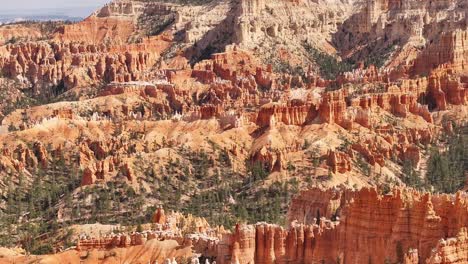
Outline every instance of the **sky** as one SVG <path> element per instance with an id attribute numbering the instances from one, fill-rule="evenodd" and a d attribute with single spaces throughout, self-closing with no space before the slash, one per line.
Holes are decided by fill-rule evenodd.
<path id="1" fill-rule="evenodd" d="M 109 1 L 107 0 L 81 0 L 77 1 L 63 0 L 0 0 L 0 6 L 4 9 L 12 10 L 13 9 L 37 9 L 59 8 L 82 7 L 97 7 Z"/>
<path id="2" fill-rule="evenodd" d="M 94 10 L 111 0 L 0 0 L 0 13 L 15 13 L 19 14 L 23 13 L 34 14 L 39 14 L 43 15 L 45 10 L 47 12 L 55 11 L 59 13 L 63 12 L 63 10 L 66 10 L 67 15 L 82 15 L 83 10 Z"/>

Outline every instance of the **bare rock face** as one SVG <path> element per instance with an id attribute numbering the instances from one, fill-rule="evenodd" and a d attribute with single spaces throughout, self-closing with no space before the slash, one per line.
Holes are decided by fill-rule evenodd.
<path id="1" fill-rule="evenodd" d="M 222 263 L 265 263 L 269 264 L 276 263 L 303 263 L 313 260 L 314 250 L 316 247 L 314 240 L 318 237 L 326 234 L 321 232 L 325 229 L 334 230 L 334 224 L 326 220 L 322 225 L 309 226 L 297 225 L 290 227 L 288 231 L 279 226 L 263 223 L 255 225 L 248 225 L 236 226 L 236 231 L 232 234 L 226 234 L 218 247 L 218 254 L 216 260 Z M 233 250 L 229 252 L 224 251 L 223 243 L 228 237 Z M 227 262 L 228 258 L 233 262 Z"/>
<path id="2" fill-rule="evenodd" d="M 79 42 L 83 41 L 96 44 L 101 43 L 107 43 L 111 42 L 117 44 L 125 44 L 136 29 L 137 25 L 136 24 L 138 16 L 141 14 L 143 6 L 142 4 L 136 1 L 113 1 L 103 7 L 80 23 L 69 25 L 65 25 L 58 29 L 55 34 L 54 39 L 58 40 L 61 42 Z"/>
<path id="3" fill-rule="evenodd" d="M 47 151 L 43 144 L 40 142 L 35 142 L 33 146 L 33 150 L 34 154 L 37 158 L 39 163 L 40 163 L 43 168 L 47 167 L 48 163 L 48 159 L 49 159 Z"/>
<path id="4" fill-rule="evenodd" d="M 14 42 L 20 40 L 30 40 L 32 41 L 41 38 L 43 35 L 39 28 L 29 27 L 25 25 L 17 24 L 19 25 L 7 25 L 0 27 L 0 45 L 3 45 L 9 42 Z"/>
<path id="5" fill-rule="evenodd" d="M 81 184 L 83 186 L 93 184 L 97 182 L 107 181 L 116 177 L 120 176 L 128 182 L 133 183 L 136 179 L 135 173 L 130 162 L 121 158 L 121 154 L 132 152 L 133 148 L 124 141 L 109 140 L 111 141 L 93 141 L 83 142 L 80 146 L 80 166 L 83 170 L 83 174 Z"/>
<path id="6" fill-rule="evenodd" d="M 19 144 L 15 150 L 16 157 L 18 161 L 24 164 L 29 167 L 36 167 L 38 163 L 37 161 L 37 157 L 35 157 L 30 149 L 26 146 L 22 144 Z"/>
<path id="7" fill-rule="evenodd" d="M 341 152 L 329 151 L 327 159 L 327 163 L 331 168 L 334 173 L 344 173 L 350 171 L 351 171 L 351 161 L 349 156 L 345 153 Z"/>
<path id="8" fill-rule="evenodd" d="M 116 43 L 126 43 L 127 40 L 136 28 L 133 17 L 95 17 L 91 16 L 78 24 L 62 26 L 57 32 L 55 36 L 56 40 L 63 42 L 80 41 L 84 40 L 89 43 L 101 43 L 110 41 Z"/>
<path id="9" fill-rule="evenodd" d="M 338 189 L 330 189 L 324 190 L 317 188 L 310 189 L 301 191 L 299 195 L 295 196 L 292 200 L 288 210 L 287 219 L 289 224 L 295 221 L 308 225 L 316 223 L 317 219 L 324 217 L 327 219 L 331 219 L 335 215 L 340 212 L 346 203 L 353 197 L 351 192 Z"/>
<path id="10" fill-rule="evenodd" d="M 421 74 L 428 73 L 436 67 L 441 68 L 448 68 L 454 71 L 463 72 L 467 70 L 468 56 L 468 45 L 466 44 L 468 39 L 468 31 L 464 30 L 457 30 L 447 33 L 442 33 L 439 40 L 428 45 L 418 58 L 415 60 L 413 72 L 416 74 Z"/>
<path id="11" fill-rule="evenodd" d="M 452 237 L 447 239 L 440 239 L 435 249 L 431 253 L 431 257 L 425 263 L 439 263 L 443 264 L 448 263 L 463 263 L 468 261 L 468 237 L 467 228 L 462 228 L 456 237 Z"/>
<path id="12" fill-rule="evenodd" d="M 102 44 L 78 44 L 74 43 L 66 44 L 61 42 L 50 44 L 42 42 L 33 42 L 9 45 L 0 51 L 0 67 L 5 74 L 22 82 L 30 83 L 34 88 L 37 94 L 47 94 L 53 92 L 54 87 L 62 87 L 68 89 L 92 84 L 103 80 L 107 82 L 118 81 L 122 82 L 139 80 L 143 79 L 143 72 L 154 64 L 156 59 L 152 51 L 161 50 L 165 47 L 165 41 L 154 39 L 142 44 L 134 44 L 127 47 L 110 46 Z"/>
<path id="13" fill-rule="evenodd" d="M 183 215 L 180 213 L 172 212 L 165 215 L 163 208 L 158 208 L 153 217 L 152 230 L 145 230 L 138 232 L 109 233 L 98 237 L 91 237 L 83 235 L 78 239 L 77 250 L 83 251 L 98 250 L 110 250 L 116 248 L 127 248 L 140 245 L 146 245 L 155 241 L 174 240 L 182 247 L 193 248 L 197 250 L 202 251 L 209 256 L 216 256 L 217 248 L 217 238 L 206 234 L 223 235 L 225 232 L 221 229 L 211 229 L 209 225 L 204 218 L 194 217 L 191 215 Z M 146 227 L 149 225 L 142 225 Z"/>
<path id="14" fill-rule="evenodd" d="M 391 194 L 381 195 L 374 189 L 362 189 L 358 191 L 334 189 L 322 190 L 317 188 L 303 191 L 292 202 L 288 215 L 289 227 L 286 229 L 278 225 L 263 223 L 252 225 L 237 225 L 232 232 L 226 232 L 222 229 L 207 229 L 185 230 L 191 234 L 184 237 L 179 228 L 184 225 L 193 226 L 192 220 L 200 221 L 189 216 L 185 217 L 176 213 L 169 214 L 163 224 L 159 222 L 165 215 L 161 209 L 157 210 L 154 217 L 157 231 L 147 231 L 128 234 L 113 234 L 97 238 L 81 238 L 76 249 L 82 251 L 96 250 L 105 251 L 115 248 L 129 248 L 150 243 L 157 240 L 175 240 L 181 245 L 195 249 L 206 257 L 215 258 L 217 263 L 296 263 L 335 262 L 345 263 L 379 262 L 384 260 L 409 264 L 418 263 L 464 263 L 467 259 L 467 234 L 468 206 L 466 194 L 460 192 L 455 195 L 433 195 L 426 193 L 421 193 L 408 189 L 395 189 Z M 334 220 L 327 220 L 330 215 Z"/>
<path id="15" fill-rule="evenodd" d="M 280 122 L 289 125 L 296 125 L 301 126 L 309 122 L 315 118 L 313 115 L 314 111 L 310 108 L 313 106 L 302 104 L 285 106 L 272 103 L 270 104 L 263 105 L 259 111 L 256 123 L 258 125 L 261 127 L 270 126 L 274 126 L 276 122 Z"/>
<path id="16" fill-rule="evenodd" d="M 251 52 L 242 50 L 235 46 L 229 47 L 226 52 L 214 54 L 211 59 L 202 61 L 191 68 L 151 70 L 158 55 L 147 51 L 160 49 L 168 43 L 162 35 L 148 40 L 147 44 L 130 44 L 124 47 L 112 45 L 26 43 L 6 46 L 6 54 L 13 55 L 0 61 L 8 72 L 27 82 L 36 80 L 37 93 L 51 92 L 52 87 L 45 84 L 63 82 L 66 87 L 76 87 L 104 79 L 110 82 L 99 92 L 98 97 L 87 102 L 93 105 L 93 117 L 87 117 L 90 121 L 104 118 L 114 120 L 154 120 L 171 119 L 175 122 L 188 122 L 216 120 L 222 130 L 255 126 L 260 134 L 252 134 L 252 149 L 242 149 L 252 163 L 261 163 L 268 172 L 281 172 L 285 170 L 292 153 L 301 151 L 302 143 L 298 140 L 278 141 L 274 131 L 284 131 L 285 127 L 292 130 L 306 128 L 313 124 L 343 128 L 351 133 L 365 129 L 366 133 L 362 134 L 338 154 L 335 147 L 328 147 L 322 154 L 331 153 L 327 158 L 327 164 L 335 174 L 353 171 L 353 160 L 357 154 L 364 157 L 369 165 L 384 167 L 391 158 L 409 159 L 416 168 L 421 161 L 421 152 L 417 146 L 431 143 L 438 131 L 431 112 L 467 104 L 467 81 L 465 77 L 441 70 L 433 71 L 429 77 L 391 81 L 387 73 L 377 71 L 372 67 L 362 72 L 357 71 L 342 75 L 338 81 L 343 87 L 335 91 L 326 91 L 312 75 L 301 77 L 272 72 L 271 65 L 264 66 Z M 105 143 L 94 143 L 85 148 L 80 145 L 80 167 L 84 170 L 83 184 L 88 185 L 122 176 L 132 182 L 138 173 L 133 171 L 131 162 L 125 161 L 135 153 L 128 144 L 109 143 L 117 139 L 109 137 Z M 89 111 L 86 107 L 65 103 L 64 107 L 56 107 L 52 110 L 28 111 L 27 115 L 35 115 L 35 123 L 41 122 L 41 111 L 48 112 L 52 118 L 75 120 L 80 120 L 80 113 Z M 383 120 L 396 118 L 416 120 L 416 127 L 408 123 L 399 126 L 394 121 L 381 123 Z M 15 119 L 13 114 L 4 121 L 5 125 L 13 124 Z M 304 85 L 303 80 L 315 80 L 315 84 Z M 135 99 L 121 100 L 122 95 Z M 118 153 L 111 157 L 108 152 Z M 294 89 L 290 89 L 295 84 L 299 85 Z M 360 84 L 364 88 L 356 89 Z"/>
<path id="17" fill-rule="evenodd" d="M 37 141 L 30 146 L 23 144 L 18 144 L 13 150 L 5 146 L 0 154 L 1 161 L 0 166 L 5 170 L 10 172 L 8 173 L 19 172 L 26 172 L 30 169 L 35 169 L 39 167 L 43 169 L 47 168 L 49 164 L 50 158 L 49 154 L 44 145 L 41 142 Z"/>
<path id="18" fill-rule="evenodd" d="M 437 195 L 423 194 L 410 190 L 397 190 L 387 195 L 379 195 L 375 189 L 363 189 L 359 191 L 331 189 L 327 190 L 311 189 L 303 192 L 293 200 L 289 213 L 290 228 L 286 229 L 280 226 L 263 223 L 252 225 L 237 225 L 233 232 L 224 234 L 217 246 L 217 262 L 224 263 L 296 263 L 333 262 L 337 260 L 348 263 L 378 262 L 382 260 L 405 263 L 463 263 L 466 259 L 466 219 L 468 215 L 467 197 L 461 193 L 454 195 Z M 331 221 L 322 216 L 333 216 L 338 221 Z"/>
<path id="19" fill-rule="evenodd" d="M 265 169 L 268 171 L 279 171 L 283 170 L 286 166 L 284 158 L 284 155 L 281 150 L 277 149 L 269 149 L 268 147 L 264 146 L 263 146 L 255 152 L 251 154 L 251 156 L 250 160 L 251 160 L 253 164 L 259 164 Z"/>
<path id="20" fill-rule="evenodd" d="M 443 72 L 433 72 L 429 79 L 429 85 L 428 89 L 431 97 L 431 101 L 434 107 L 441 110 L 447 109 L 447 104 L 462 105 L 466 105 L 468 100 L 467 90 L 465 86 L 467 82 L 461 78 L 451 77 Z"/>
<path id="21" fill-rule="evenodd" d="M 343 124 L 345 120 L 344 121 L 344 116 L 346 109 L 346 103 L 345 99 L 347 94 L 345 90 L 340 90 L 335 92 L 331 92 L 324 94 L 319 110 L 319 116 L 322 122 L 328 123 L 332 123 Z"/>
<path id="22" fill-rule="evenodd" d="M 281 47 L 284 47 L 293 59 L 290 61 L 300 61 L 305 58 L 299 56 L 298 51 L 304 49 L 303 42 L 307 41 L 325 51 L 331 51 L 334 49 L 326 42 L 331 40 L 331 35 L 336 31 L 340 24 L 348 18 L 352 13 L 354 1 L 331 1 L 323 2 L 319 1 L 315 2 L 305 1 L 268 1 L 242 0 L 238 8 L 238 15 L 235 20 L 235 42 L 246 48 L 258 47 L 261 46 L 258 53 L 261 57 L 266 58 L 277 55 L 275 52 L 281 53 Z M 316 10 L 312 13 L 308 10 Z M 287 14 L 294 14 L 293 17 Z"/>
<path id="23" fill-rule="evenodd" d="M 160 208 L 158 208 L 156 212 L 154 214 L 152 218 L 152 222 L 154 223 L 161 224 L 165 224 L 166 222 L 166 215 L 165 217 L 164 209 Z"/>
<path id="24" fill-rule="evenodd" d="M 398 71 L 397 68 L 413 68 L 413 74 L 427 74 L 430 70 L 440 67 L 445 68 L 449 67 L 457 71 L 466 70 L 467 50 L 463 40 L 466 39 L 466 12 L 461 10 L 466 8 L 466 3 L 460 0 L 442 1 L 437 6 L 429 3 L 409 0 L 403 1 L 368 0 L 363 2 L 360 10 L 344 22 L 335 35 L 333 41 L 340 51 L 347 56 L 360 60 L 365 60 L 369 57 L 378 54 L 384 54 L 383 60 L 387 66 Z M 361 49 L 353 49 L 357 45 L 362 45 Z M 460 8 L 449 8 L 454 5 Z M 445 27 L 439 27 L 442 23 Z"/>
<path id="25" fill-rule="evenodd" d="M 231 256 L 233 263 L 250 263 L 255 262 L 255 237 L 256 231 L 253 226 L 248 226 L 236 225 L 235 230 L 233 234 L 225 234 L 222 239 L 220 245 L 218 245 L 218 250 L 217 254 L 220 258 L 219 258 L 222 262 L 222 256 Z M 232 246 L 232 252 L 230 248 L 231 248 Z"/>
<path id="26" fill-rule="evenodd" d="M 459 233 L 463 235 L 466 219 L 468 215 L 468 208 L 465 195 L 461 193 L 454 195 L 438 195 L 422 194 L 412 191 L 395 191 L 390 195 L 380 196 L 374 189 L 364 189 L 357 192 L 343 192 L 334 204 L 341 204 L 340 210 L 334 211 L 340 214 L 340 223 L 336 229 L 336 236 L 330 247 L 337 250 L 336 254 L 344 253 L 344 262 L 357 263 L 368 261 L 369 257 L 373 261 L 386 259 L 403 261 L 403 256 L 408 249 L 416 249 L 421 261 L 431 258 L 432 249 L 437 247 L 439 239 L 444 238 L 457 237 Z M 304 192 L 292 203 L 288 219 L 306 220 L 311 218 L 301 215 L 303 211 L 313 214 L 314 209 L 326 213 L 331 203 L 325 203 L 325 208 L 318 208 L 322 203 L 316 203 L 323 198 L 310 195 L 315 191 Z M 313 203 L 306 202 L 300 197 L 307 197 Z M 460 243 L 460 248 L 464 247 L 465 243 Z M 298 211 L 297 219 L 293 216 Z"/>

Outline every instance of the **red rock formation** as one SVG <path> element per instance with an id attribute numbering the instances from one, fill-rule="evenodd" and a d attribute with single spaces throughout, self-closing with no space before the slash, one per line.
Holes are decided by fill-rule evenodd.
<path id="1" fill-rule="evenodd" d="M 368 163 L 372 165 L 379 164 L 380 166 L 384 166 L 385 164 L 385 157 L 382 152 L 380 152 L 376 149 L 373 148 L 378 146 L 374 145 L 372 142 L 366 141 L 368 142 L 363 142 L 352 144 L 352 149 L 364 156 Z"/>
<path id="2" fill-rule="evenodd" d="M 19 144 L 15 150 L 16 158 L 19 162 L 20 162 L 24 164 L 29 167 L 36 167 L 38 163 L 37 160 L 37 159 L 32 152 L 28 147 L 22 144 L 20 144 L 20 146 Z"/>
<path id="3" fill-rule="evenodd" d="M 134 171 L 132 167 L 132 165 L 127 162 L 126 162 L 120 167 L 120 171 L 125 178 L 130 182 L 132 182 L 136 180 Z"/>
<path id="4" fill-rule="evenodd" d="M 331 249 L 336 250 L 334 256 L 328 260 L 333 262 L 334 258 L 344 253 L 342 260 L 348 263 L 358 263 L 367 262 L 370 258 L 372 262 L 388 259 L 395 261 L 400 257 L 402 258 L 409 248 L 417 249 L 420 259 L 424 261 L 430 257 L 432 249 L 436 247 L 439 239 L 453 237 L 457 235 L 466 225 L 468 217 L 468 204 L 466 195 L 459 193 L 455 196 L 441 195 L 420 194 L 414 191 L 406 191 L 396 190 L 390 195 L 380 196 L 374 189 L 364 189 L 357 192 L 343 192 L 339 199 L 340 206 L 340 223 L 336 228 L 336 237 L 331 241 L 327 241 Z M 317 206 L 323 204 L 327 207 L 321 209 L 325 212 L 330 204 L 324 203 L 315 203 L 322 197 L 311 195 L 315 190 L 303 193 L 292 202 L 289 219 L 307 219 L 301 212 L 315 210 Z M 299 212 L 297 218 L 291 214 Z M 310 206 L 307 199 L 312 199 Z M 313 257 L 320 260 L 320 256 Z M 325 256 L 326 259 L 332 256 Z"/>
<path id="5" fill-rule="evenodd" d="M 69 25 L 65 25 L 58 29 L 53 38 L 62 42 L 80 42 L 84 41 L 88 43 L 96 43 L 111 42 L 126 43 L 129 37 L 133 34 L 136 29 L 136 25 L 135 21 L 138 15 L 139 9 L 141 7 L 136 4 L 138 2 L 128 1 L 120 1 L 116 2 L 112 2 L 106 5 L 96 13 L 90 16 L 84 20 L 78 23 Z"/>
<path id="6" fill-rule="evenodd" d="M 284 157 L 281 150 L 277 150 L 269 149 L 268 147 L 264 146 L 263 147 L 259 149 L 259 150 L 252 154 L 250 160 L 252 161 L 253 165 L 259 165 L 263 167 L 266 171 L 280 171 L 286 167 Z"/>
<path id="7" fill-rule="evenodd" d="M 293 197 L 288 210 L 287 217 L 288 223 L 291 223 L 297 220 L 301 223 L 308 225 L 315 224 L 316 222 L 316 218 L 324 217 L 330 219 L 340 213 L 345 204 L 353 197 L 353 193 L 349 191 L 338 189 L 330 189 L 324 190 L 317 188 L 311 188 L 313 189 L 303 190 L 297 196 Z"/>
<path id="8" fill-rule="evenodd" d="M 93 163 L 84 169 L 81 182 L 82 186 L 94 184 L 98 180 L 102 181 L 109 180 L 111 176 L 117 172 L 116 168 L 116 164 L 119 164 L 120 160 L 110 157 L 103 160 Z"/>
<path id="9" fill-rule="evenodd" d="M 405 161 L 409 161 L 413 166 L 418 167 L 421 159 L 421 155 L 420 150 L 417 146 L 413 145 L 410 145 L 403 150 L 401 159 Z"/>
<path id="10" fill-rule="evenodd" d="M 352 168 L 353 160 L 362 156 L 372 165 L 386 166 L 389 159 L 410 161 L 417 167 L 423 158 L 419 146 L 431 143 L 440 125 L 431 111 L 448 110 L 468 104 L 468 77 L 462 75 L 467 71 L 467 30 L 456 30 L 466 25 L 464 9 L 454 16 L 432 15 L 435 9 L 448 9 L 448 5 L 463 9 L 465 3 L 448 1 L 427 4 L 416 1 L 366 1 L 364 10 L 355 16 L 348 13 L 347 4 L 337 4 L 339 11 L 324 12 L 315 1 L 247 1 L 232 5 L 223 1 L 220 5 L 188 7 L 175 4 L 148 4 L 137 1 L 114 1 L 83 21 L 58 28 L 52 40 L 11 44 L 0 47 L 0 75 L 16 80 L 0 87 L 10 102 L 21 106 L 21 94 L 56 98 L 57 92 L 73 89 L 79 100 L 23 110 L 37 118 L 19 125 L 18 110 L 1 117 L 0 140 L 35 142 L 33 146 L 8 142 L 0 157 L 1 176 L 21 172 L 32 174 L 37 166 L 47 167 L 55 152 L 48 153 L 45 146 L 56 141 L 65 147 L 58 151 L 67 156 L 79 152 L 79 165 L 83 169 L 82 186 L 120 178 L 136 184 L 136 177 L 152 167 L 133 166 L 133 160 L 141 158 L 144 164 L 166 152 L 157 150 L 160 142 L 171 136 L 164 148 L 203 148 L 214 141 L 228 151 L 228 159 L 238 166 L 246 159 L 270 172 L 281 172 L 290 158 L 304 158 L 309 149 L 298 145 L 312 138 L 326 155 L 327 164 L 334 173 L 359 173 Z M 290 229 L 268 224 L 250 226 L 239 225 L 232 234 L 223 234 L 220 244 L 199 236 L 186 242 L 213 255 L 218 252 L 219 262 L 250 263 L 300 263 L 316 261 L 356 263 L 381 262 L 388 258 L 393 262 L 464 261 L 466 227 L 466 197 L 435 196 L 397 191 L 391 195 L 379 196 L 375 190 L 320 192 L 316 190 L 295 198 L 289 214 Z M 343 58 L 352 57 L 353 52 L 379 52 L 396 43 L 402 49 L 390 52 L 388 67 L 363 66 L 332 80 L 323 80 L 312 65 L 303 75 L 295 66 L 301 64 L 289 48 L 290 37 L 300 36 L 300 43 L 316 41 L 303 33 L 309 28 L 309 24 L 318 24 L 320 39 L 343 42 Z M 143 234 L 117 235 L 96 240 L 84 239 L 80 246 L 87 249 L 122 247 L 144 244 L 148 240 L 166 237 L 154 232 Z M 270 48 L 283 62 L 292 63 L 282 72 L 273 72 L 273 65 L 264 65 L 253 54 L 261 53 Z M 146 26 L 162 26 L 151 20 L 166 12 L 175 16 L 158 36 L 147 37 Z M 160 231 L 177 226 L 180 222 L 170 220 L 159 208 L 152 220 Z M 209 43 L 227 50 L 200 62 L 191 53 L 210 53 Z M 265 43 L 249 51 L 224 44 L 238 42 L 248 49 L 265 32 Z M 205 233 L 209 231 L 206 222 L 191 219 L 194 225 L 186 228 Z M 335 143 L 354 140 L 347 152 L 333 151 Z M 307 16 L 312 7 L 319 18 L 311 22 L 294 18 Z M 110 83 L 98 94 L 107 98 L 94 97 L 93 85 Z M 305 159 L 291 176 L 297 176 L 308 165 Z M 323 51 L 339 51 L 341 47 L 327 43 Z M 342 16 L 359 22 L 352 27 L 340 20 Z M 40 120 L 51 116 L 57 124 L 43 125 Z M 438 240 L 456 236 L 458 242 L 442 243 Z M 442 25 L 425 27 L 429 20 L 437 20 Z M 325 31 L 331 24 L 334 37 L 329 39 Z M 19 132 L 7 131 L 9 125 L 22 127 Z M 375 184 L 374 179 L 359 177 L 359 181 Z M 418 43 L 411 49 L 404 45 L 404 41 Z M 291 6 L 306 8 L 301 12 L 293 12 Z M 234 29 L 218 34 L 219 30 L 230 26 Z M 212 9 L 217 17 L 205 17 Z M 340 224 L 322 218 L 341 219 Z M 269 58 L 277 67 L 278 58 Z M 403 52 L 413 57 L 401 59 Z M 176 233 L 178 241 L 187 239 Z M 153 17 L 141 17 L 143 11 Z M 380 40 L 372 42 L 374 33 Z M 353 39 L 364 42 L 356 46 Z M 245 167 L 233 169 L 242 173 Z M 351 35 L 357 27 L 359 34 Z M 283 34 L 294 30 L 294 35 Z M 82 140 L 87 135 L 93 140 Z M 293 223 L 296 218 L 303 224 Z"/>
<path id="11" fill-rule="evenodd" d="M 154 214 L 152 218 L 152 222 L 154 223 L 161 224 L 165 224 L 166 222 L 166 217 L 164 211 L 164 209 L 160 208 L 158 208 Z"/>
<path id="12" fill-rule="evenodd" d="M 326 240 L 332 238 L 330 235 L 334 233 L 335 223 L 325 220 L 319 225 L 308 226 L 300 225 L 293 225 L 287 230 L 279 226 L 267 224 L 247 225 L 237 226 L 233 234 L 226 234 L 218 247 L 218 252 L 216 261 L 220 263 L 263 263 L 267 264 L 276 263 L 312 263 L 315 258 L 317 248 L 322 248 L 315 243 L 318 238 Z M 232 250 L 228 252 L 226 249 L 225 243 L 232 245 Z M 326 247 L 325 242 L 322 246 Z"/>
<path id="13" fill-rule="evenodd" d="M 280 122 L 289 125 L 296 125 L 301 126 L 309 122 L 315 118 L 315 112 L 313 106 L 304 104 L 295 105 L 282 105 L 275 103 L 271 103 L 262 106 L 259 111 L 257 119 L 256 124 L 261 127 L 270 126 L 274 126 L 276 122 Z"/>
<path id="14" fill-rule="evenodd" d="M 110 249 L 118 247 L 124 248 L 127 247 L 145 244 L 146 241 L 153 239 L 159 238 L 156 233 L 146 232 L 141 233 L 133 233 L 129 235 L 124 234 L 120 234 L 108 235 L 103 237 L 95 238 L 88 238 L 80 239 L 77 244 L 77 250 L 86 251 L 96 249 Z"/>
<path id="15" fill-rule="evenodd" d="M 18 24 L 11 24 L 13 25 L 8 25 L 0 27 L 0 46 L 12 41 L 25 40 L 33 41 L 39 39 L 44 36 L 39 28 L 34 28 L 36 27 L 26 25 Z"/>
<path id="16" fill-rule="evenodd" d="M 319 108 L 319 117 L 322 122 L 331 123 L 343 124 L 345 119 L 344 117 L 346 109 L 347 108 L 345 99 L 347 95 L 347 91 L 342 89 L 337 91 L 325 93 L 323 96 L 322 102 Z"/>
<path id="17" fill-rule="evenodd" d="M 93 184 L 98 181 L 107 181 L 120 174 L 122 176 L 129 182 L 134 182 L 136 179 L 134 170 L 130 161 L 121 159 L 121 153 L 127 153 L 133 151 L 131 146 L 130 148 L 124 139 L 118 140 L 113 139 L 108 141 L 84 141 L 80 146 L 80 166 L 83 170 L 83 174 L 81 184 L 83 186 Z"/>
<path id="18" fill-rule="evenodd" d="M 253 226 L 248 226 L 236 225 L 235 229 L 233 234 L 225 234 L 220 242 L 218 246 L 217 261 L 219 258 L 220 263 L 228 263 L 226 258 L 230 258 L 232 263 L 253 263 L 255 260 L 255 235 L 256 231 Z"/>
<path id="19" fill-rule="evenodd" d="M 64 42 L 85 41 L 89 43 L 102 43 L 105 41 L 110 41 L 120 43 L 126 43 L 131 34 L 135 31 L 136 27 L 132 17 L 108 17 L 104 18 L 100 17 L 93 17 L 91 16 L 77 24 L 67 25 L 63 26 L 56 31 L 55 39 Z"/>
<path id="20" fill-rule="evenodd" d="M 217 247 L 217 263 L 313 263 L 323 261 L 333 263 L 338 260 L 342 263 L 361 263 L 387 261 L 406 263 L 419 263 L 427 260 L 427 263 L 465 263 L 467 250 L 466 227 L 468 216 L 468 205 L 466 195 L 459 193 L 455 196 L 422 194 L 409 190 L 395 190 L 391 195 L 380 195 L 373 189 L 363 189 L 357 192 L 349 191 L 312 189 L 303 192 L 293 200 L 289 213 L 290 227 L 287 231 L 279 226 L 262 223 L 255 225 L 237 225 L 233 233 L 224 234 Z M 332 222 L 323 218 L 318 219 L 316 212 L 331 216 L 340 215 L 339 222 Z M 311 225 L 297 224 L 296 220 L 310 222 Z M 458 238 L 448 238 L 454 236 Z"/>
<path id="21" fill-rule="evenodd" d="M 75 117 L 75 115 L 72 109 L 56 109 L 58 110 L 54 110 L 53 113 L 52 117 L 55 117 L 65 119 L 74 119 Z"/>
<path id="22" fill-rule="evenodd" d="M 436 247 L 431 253 L 430 258 L 425 263 L 431 264 L 435 264 L 464 263 L 468 263 L 468 235 L 467 228 L 462 228 L 456 237 L 446 239 L 442 239 L 438 242 Z"/>
<path id="23" fill-rule="evenodd" d="M 260 65 L 258 61 L 250 52 L 243 50 L 238 49 L 235 45 L 228 50 L 224 53 L 214 54 L 212 58 L 213 64 L 212 66 L 213 70 L 217 75 L 226 80 L 234 80 L 237 75 L 251 74 L 255 74 L 257 71 L 257 69 Z"/>
<path id="24" fill-rule="evenodd" d="M 331 167 L 332 172 L 335 173 L 340 172 L 338 173 L 343 173 L 351 171 L 351 160 L 349 156 L 345 153 L 341 152 L 329 151 L 327 159 L 327 165 Z"/>
<path id="25" fill-rule="evenodd" d="M 419 258 L 417 250 L 411 249 L 405 254 L 405 256 L 403 262 L 403 264 L 419 264 Z"/>
<path id="26" fill-rule="evenodd" d="M 466 83 L 462 83 L 460 78 L 455 77 L 451 76 L 444 72 L 434 72 L 429 79 L 428 92 L 430 97 L 431 103 L 435 105 L 439 110 L 447 110 L 447 104 L 462 105 L 466 105 L 468 102 L 468 90 L 466 86 Z"/>
<path id="27" fill-rule="evenodd" d="M 432 43 L 424 50 L 414 63 L 413 74 L 427 74 L 432 70 L 438 68 L 444 69 L 448 68 L 455 71 L 462 72 L 468 70 L 468 45 L 466 44 L 468 40 L 468 31 L 464 30 L 455 30 L 441 35 L 439 40 Z"/>
<path id="28" fill-rule="evenodd" d="M 47 151 L 41 142 L 35 142 L 33 146 L 33 150 L 34 154 L 39 162 L 43 168 L 47 167 L 48 163 L 48 159 L 49 159 Z"/>
<path id="29" fill-rule="evenodd" d="M 144 79 L 144 71 L 154 64 L 160 52 L 166 48 L 168 42 L 162 37 L 155 37 L 141 44 L 132 44 L 123 47 L 100 44 L 71 44 L 57 43 L 49 44 L 41 42 L 30 42 L 7 46 L 0 54 L 0 68 L 7 76 L 16 77 L 23 77 L 36 87 L 36 92 L 40 93 L 43 84 L 58 85 L 62 83 L 67 89 L 103 80 L 109 82 L 115 81 L 126 82 Z"/>

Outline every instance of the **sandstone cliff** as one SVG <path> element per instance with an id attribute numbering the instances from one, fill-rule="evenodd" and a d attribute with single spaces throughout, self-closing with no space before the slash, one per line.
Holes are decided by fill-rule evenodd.
<path id="1" fill-rule="evenodd" d="M 328 216 L 333 208 L 333 214 L 338 215 L 340 223 L 333 232 L 335 236 L 329 246 L 335 250 L 333 255 L 319 257 L 327 257 L 331 260 L 338 256 L 342 256 L 343 261 L 353 263 L 367 262 L 370 258 L 372 262 L 388 259 L 392 261 L 402 261 L 403 255 L 410 249 L 417 250 L 420 261 L 432 258 L 434 248 L 438 248 L 439 240 L 458 236 L 462 242 L 468 209 L 466 201 L 466 195 L 462 193 L 455 195 L 439 195 L 421 194 L 413 191 L 397 190 L 388 195 L 380 195 L 373 189 L 364 189 L 356 192 L 348 191 L 341 192 L 335 191 L 335 198 L 328 199 L 316 194 L 317 190 L 305 191 L 292 202 L 289 214 L 290 222 L 293 218 L 310 224 L 316 214 Z M 466 246 L 464 242 L 453 243 L 452 245 L 462 252 Z M 454 254 L 449 253 L 450 249 L 440 249 L 441 255 Z M 452 260 L 457 263 L 457 257 L 456 253 Z M 319 246 L 321 240 L 316 241 Z"/>

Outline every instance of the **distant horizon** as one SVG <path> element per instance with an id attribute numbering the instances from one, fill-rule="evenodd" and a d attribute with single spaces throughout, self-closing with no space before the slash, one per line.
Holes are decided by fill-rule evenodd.
<path id="1" fill-rule="evenodd" d="M 111 1 L 107 0 L 86 0 L 75 3 L 65 2 L 62 0 L 42 0 L 39 6 L 37 1 L 25 0 L 18 0 L 16 1 L 7 3 L 3 5 L 0 11 L 0 15 L 15 15 L 19 16 L 32 15 L 63 15 L 81 17 L 85 17 L 91 14 L 95 10 L 104 5 L 106 3 Z"/>

